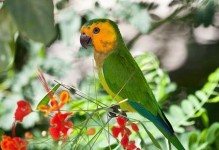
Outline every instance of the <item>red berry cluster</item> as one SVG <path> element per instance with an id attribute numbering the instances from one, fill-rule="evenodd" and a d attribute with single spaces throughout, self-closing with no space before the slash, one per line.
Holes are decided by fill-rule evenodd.
<path id="1" fill-rule="evenodd" d="M 138 124 L 132 123 L 128 124 L 127 121 L 127 119 L 123 117 L 119 116 L 118 115 L 117 120 L 118 126 L 113 126 L 112 129 L 112 133 L 113 137 L 118 138 L 120 134 L 121 136 L 121 140 L 120 142 L 124 149 L 127 150 L 140 150 L 140 148 L 139 148 L 135 145 L 135 141 L 134 140 L 130 140 L 130 139 L 129 135 L 130 136 L 132 132 L 131 131 L 127 126 L 130 125 L 132 130 L 136 132 L 140 131 L 139 130 L 138 126 L 136 125 Z"/>

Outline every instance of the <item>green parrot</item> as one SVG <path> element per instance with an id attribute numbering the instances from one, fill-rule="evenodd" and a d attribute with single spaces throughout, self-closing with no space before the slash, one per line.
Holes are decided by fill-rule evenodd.
<path id="1" fill-rule="evenodd" d="M 127 98 L 127 102 L 121 103 L 120 107 L 124 110 L 132 111 L 136 111 L 144 117 L 150 120 L 175 147 L 179 150 L 185 150 L 185 149 L 174 133 L 174 131 L 171 125 L 160 108 L 142 72 L 134 59 L 130 53 L 123 40 L 120 32 L 116 23 L 108 19 L 93 19 L 83 25 L 80 30 L 81 34 L 80 39 L 81 45 L 86 48 L 88 46 L 93 46 L 94 50 L 94 56 L 98 73 L 99 78 L 104 88 L 113 98 L 119 102 Z"/>

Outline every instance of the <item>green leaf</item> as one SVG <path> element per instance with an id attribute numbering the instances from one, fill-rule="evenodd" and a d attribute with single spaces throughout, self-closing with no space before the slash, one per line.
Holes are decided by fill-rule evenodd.
<path id="1" fill-rule="evenodd" d="M 195 124 L 195 121 L 191 121 L 185 120 L 187 121 L 184 121 L 180 124 L 183 126 L 190 126 Z M 184 129 L 184 128 L 183 127 L 183 129 Z M 184 130 L 183 131 L 184 133 Z M 182 133 L 182 132 L 181 131 L 181 133 Z"/>
<path id="2" fill-rule="evenodd" d="M 159 143 L 158 142 L 154 137 L 149 131 L 150 130 L 146 130 L 148 129 L 144 126 L 144 124 L 140 122 L 144 129 L 147 133 L 153 143 L 157 148 L 161 149 L 161 147 Z"/>
<path id="3" fill-rule="evenodd" d="M 219 67 L 215 72 L 210 75 L 209 74 L 208 80 L 212 82 L 218 82 L 219 76 Z"/>
<path id="4" fill-rule="evenodd" d="M 210 103 L 215 103 L 219 102 L 219 95 L 217 96 L 212 98 L 207 101 Z"/>
<path id="5" fill-rule="evenodd" d="M 2 139 L 2 135 L 6 134 L 5 133 L 4 130 L 0 129 L 0 143 Z"/>
<path id="6" fill-rule="evenodd" d="M 199 135 L 195 132 L 191 133 L 191 134 L 189 138 L 189 147 L 191 150 L 192 145 L 193 145 L 197 142 L 198 136 Z"/>
<path id="7" fill-rule="evenodd" d="M 202 121 L 204 126 L 207 127 L 209 126 L 209 120 L 208 115 L 206 109 L 203 108 L 203 112 L 201 116 Z"/>
<path id="8" fill-rule="evenodd" d="M 4 130 L 0 129 L 0 135 L 1 137 L 4 133 Z"/>
<path id="9" fill-rule="evenodd" d="M 205 143 L 206 136 L 208 132 L 208 129 L 204 129 L 201 133 L 201 135 L 199 137 L 198 142 L 199 144 L 204 143 Z"/>
<path id="10" fill-rule="evenodd" d="M 40 106 L 47 106 L 50 100 L 49 95 L 49 93 L 47 93 L 39 103 L 37 106 L 37 108 L 38 110 Z M 54 94 L 60 86 L 62 84 L 57 83 L 51 90 Z"/>
<path id="11" fill-rule="evenodd" d="M 173 117 L 178 120 L 181 120 L 179 119 L 184 118 L 185 115 L 180 107 L 176 105 L 172 105 L 170 108 L 170 112 Z"/>
<path id="12" fill-rule="evenodd" d="M 50 43 L 54 38 L 56 34 L 56 31 L 54 25 L 53 4 L 52 0 L 6 0 L 5 3 L 6 8 L 9 10 L 17 25 L 20 32 L 25 35 L 32 39 L 43 43 L 46 44 Z"/>
<path id="13" fill-rule="evenodd" d="M 11 65 L 13 63 L 14 57 L 13 50 L 14 52 L 14 46 L 11 47 L 10 43 L 0 41 L 0 49 L 1 53 L 0 58 L 0 73 L 4 71 L 8 71 L 7 70 Z M 13 41 L 12 45 L 15 45 Z"/>
<path id="14" fill-rule="evenodd" d="M 207 140 L 210 145 L 212 143 L 218 138 L 219 134 L 219 123 L 216 123 L 212 124 L 208 130 L 208 132 L 206 136 L 206 142 Z"/>
<path id="15" fill-rule="evenodd" d="M 14 39 L 14 34 L 15 34 L 17 30 L 15 24 L 14 26 L 13 18 L 12 20 L 11 16 L 5 8 L 2 8 L 0 11 L 0 53 L 1 51 L 0 60 L 0 73 L 7 70 L 11 65 L 13 63 L 14 57 L 15 44 Z"/>
<path id="16" fill-rule="evenodd" d="M 17 31 L 17 29 L 12 18 L 10 14 L 7 10 L 8 9 L 2 8 L 0 11 L 0 41 L 5 41 L 3 42 L 12 41 L 14 37 L 14 35 Z"/>
<path id="17" fill-rule="evenodd" d="M 188 115 L 194 110 L 193 106 L 191 102 L 187 100 L 186 102 L 186 100 L 181 103 L 181 104 L 183 112 Z"/>
<path id="18" fill-rule="evenodd" d="M 200 104 L 199 105 L 199 100 L 193 95 L 189 95 L 188 98 L 189 101 L 191 101 L 194 107 L 198 107 Z"/>
<path id="19" fill-rule="evenodd" d="M 112 145 L 107 145 L 107 146 L 102 148 L 102 150 L 103 150 L 116 149 L 118 146 L 118 144 L 110 144 Z"/>
<path id="20" fill-rule="evenodd" d="M 211 93 L 215 88 L 216 85 L 217 87 L 217 83 L 207 82 L 209 83 L 206 83 L 202 89 L 204 91 L 208 94 L 213 94 Z"/>
<path id="21" fill-rule="evenodd" d="M 207 95 L 202 91 L 199 91 L 195 92 L 195 95 L 202 101 L 207 101 L 208 99 Z"/>

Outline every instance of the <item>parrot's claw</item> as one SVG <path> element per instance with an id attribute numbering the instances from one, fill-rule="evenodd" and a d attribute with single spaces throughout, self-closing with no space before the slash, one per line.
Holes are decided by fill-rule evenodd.
<path id="1" fill-rule="evenodd" d="M 127 117 L 127 116 L 126 112 L 128 111 L 122 110 L 121 109 L 119 105 L 114 105 L 110 107 L 112 109 L 108 112 L 108 116 L 111 118 L 117 117 L 120 116 Z"/>

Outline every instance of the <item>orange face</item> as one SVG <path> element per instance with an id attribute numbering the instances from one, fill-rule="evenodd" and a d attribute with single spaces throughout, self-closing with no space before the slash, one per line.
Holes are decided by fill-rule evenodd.
<path id="1" fill-rule="evenodd" d="M 106 53 L 112 51 L 116 44 L 116 34 L 115 30 L 108 20 L 103 22 L 94 22 L 91 24 L 87 24 L 83 25 L 80 31 L 81 33 L 81 42 L 82 46 L 87 47 L 85 46 L 93 45 L 95 51 L 101 53 Z"/>

